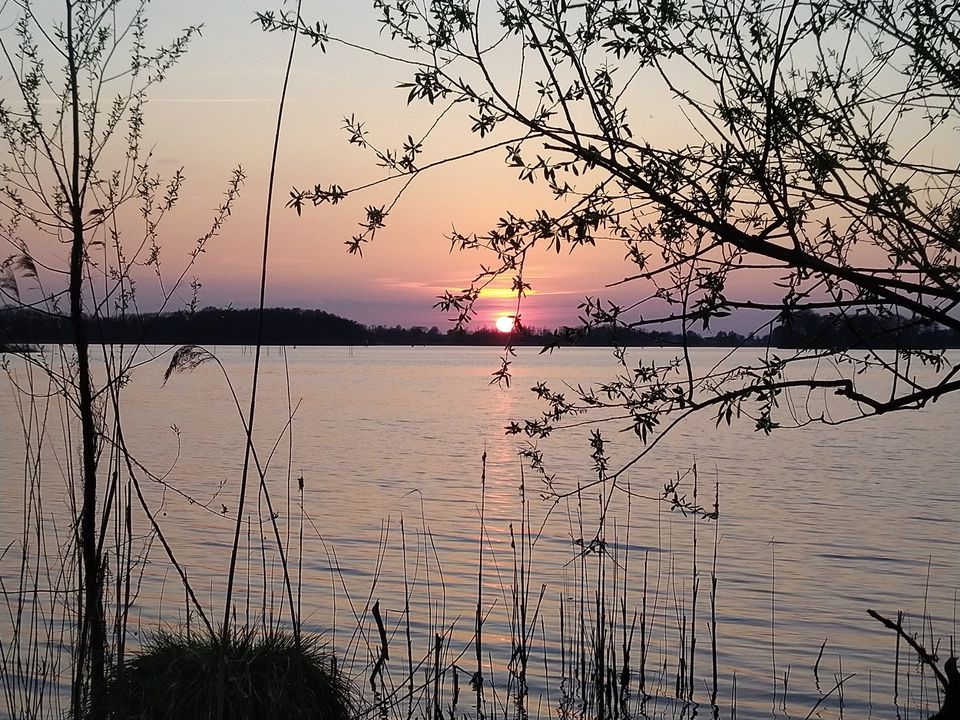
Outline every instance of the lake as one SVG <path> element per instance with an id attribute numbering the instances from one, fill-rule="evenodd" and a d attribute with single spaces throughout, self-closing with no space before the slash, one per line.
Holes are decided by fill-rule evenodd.
<path id="1" fill-rule="evenodd" d="M 448 711 L 454 673 L 462 687 L 457 713 L 473 713 L 474 621 L 480 595 L 484 678 L 488 715 L 515 715 L 521 659 L 530 694 L 519 703 L 532 718 L 574 713 L 584 693 L 600 703 L 604 686 L 585 669 L 601 650 L 610 671 L 618 673 L 627 657 L 632 690 L 639 688 L 642 658 L 645 703 L 634 691 L 629 713 L 661 717 L 711 713 L 711 572 L 716 541 L 717 709 L 720 717 L 923 717 L 938 706 L 935 681 L 918 670 L 915 656 L 895 635 L 866 614 L 869 607 L 892 619 L 904 610 L 904 626 L 943 660 L 956 640 L 960 559 L 960 453 L 956 441 L 957 398 L 947 398 L 926 408 L 833 427 L 816 424 L 762 435 L 747 418 L 726 427 L 705 414 L 679 426 L 622 478 L 628 493 L 593 485 L 558 502 L 540 499 L 543 485 L 518 455 L 527 440 L 503 434 L 508 421 L 538 415 L 544 408 L 529 389 L 541 379 L 554 388 L 609 379 L 616 370 L 610 350 L 566 347 L 548 356 L 520 347 L 509 389 L 488 382 L 499 365 L 497 347 L 326 347 L 265 349 L 256 422 L 257 449 L 290 562 L 305 628 L 321 632 L 368 692 L 370 669 L 382 646 L 371 608 L 378 602 L 391 652 L 378 692 L 402 694 L 410 665 L 416 666 L 417 703 L 425 703 L 438 634 L 443 668 L 444 706 Z M 243 424 L 221 368 L 211 362 L 162 382 L 170 354 L 159 349 L 156 361 L 135 368 L 120 402 L 127 448 L 156 479 L 142 475 L 146 500 L 214 622 L 220 615 L 243 451 Z M 242 542 L 238 618 L 277 620 L 286 601 L 265 498 L 253 492 Z M 0 388 L 0 502 L 0 548 L 20 538 L 24 471 L 23 430 L 11 382 Z M 160 545 L 152 540 L 131 622 L 132 641 L 159 625 L 186 622 L 184 592 Z M 537 445 L 561 493 L 594 480 L 587 427 L 556 431 Z M 64 411 L 54 397 L 47 406 L 44 461 L 49 523 L 69 527 L 61 478 L 75 458 L 63 450 Z M 711 510 L 718 486 L 720 521 L 689 518 L 658 499 L 665 484 L 681 476 L 680 492 L 692 499 L 695 464 L 699 503 Z M 247 348 L 215 349 L 244 408 L 254 359 Z M 604 432 L 613 467 L 628 462 L 642 447 L 636 435 L 612 424 Z M 674 350 L 633 348 L 628 361 L 668 362 Z M 6 591 L 17 585 L 15 552 L 7 552 L 0 566 Z M 695 366 L 713 368 L 729 350 L 696 349 Z M 134 513 L 134 533 L 145 548 L 150 530 L 142 514 Z M 29 375 L 18 360 L 9 369 L 23 389 Z M 689 696 L 691 680 L 694 705 L 673 702 L 680 682 Z M 817 406 L 824 400 L 797 395 L 789 401 Z M 48 393 L 35 377 L 34 393 Z"/>

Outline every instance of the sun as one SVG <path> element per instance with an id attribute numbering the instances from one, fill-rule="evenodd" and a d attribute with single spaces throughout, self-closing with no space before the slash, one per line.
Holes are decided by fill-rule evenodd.
<path id="1" fill-rule="evenodd" d="M 495 325 L 498 332 L 505 333 L 509 333 L 514 329 L 515 319 L 513 315 L 503 315 L 496 318 Z"/>

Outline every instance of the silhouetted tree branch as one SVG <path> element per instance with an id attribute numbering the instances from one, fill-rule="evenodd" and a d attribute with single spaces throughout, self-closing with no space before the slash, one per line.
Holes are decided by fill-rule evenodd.
<path id="1" fill-rule="evenodd" d="M 833 389 L 831 396 L 847 401 L 844 419 L 915 408 L 960 389 L 947 358 L 914 342 L 920 332 L 960 331 L 960 158 L 956 151 L 960 121 L 960 7 L 928 0 L 797 0 L 752 5 L 716 0 L 692 6 L 671 0 L 653 5 L 633 0 L 500 0 L 495 9 L 458 0 L 376 0 L 383 32 L 404 49 L 405 62 L 396 66 L 408 102 L 433 105 L 439 119 L 462 125 L 484 148 L 506 134 L 505 163 L 520 182 L 543 186 L 556 203 L 532 214 L 506 213 L 486 232 L 450 235 L 455 249 L 485 249 L 494 256 L 462 293 L 446 293 L 437 304 L 467 324 L 482 288 L 505 276 L 521 299 L 531 286 L 524 272 L 538 249 L 582 253 L 600 242 L 621 244 L 627 269 L 609 285 L 621 299 L 632 288 L 634 301 L 587 297 L 579 307 L 583 329 L 679 328 L 681 362 L 631 367 L 620 354 L 617 377 L 558 401 L 560 393 L 542 392 L 547 408 L 541 417 L 511 428 L 536 437 L 588 418 L 633 431 L 645 445 L 693 411 L 719 406 L 723 420 L 748 416 L 765 434 L 785 425 L 830 420 L 827 413 L 805 418 L 801 404 L 782 402 L 786 393 Z M 687 338 L 741 307 L 768 315 L 749 337 L 770 335 L 794 348 L 789 353 L 769 347 L 759 358 L 735 353 L 707 376 L 693 371 Z M 372 151 L 391 178 L 440 161 L 444 154 L 424 137 L 395 152 L 375 147 L 359 119 L 345 121 L 350 142 Z M 357 251 L 388 223 L 389 205 L 369 205 L 362 231 L 347 243 Z M 320 183 L 290 201 L 296 206 L 345 201 L 354 191 Z M 649 105 L 676 124 L 668 132 L 643 119 Z M 264 19 L 267 29 L 294 29 L 293 23 Z M 886 376 L 886 384 L 864 382 L 861 373 Z M 508 379 L 509 348 L 500 375 Z M 800 321 L 815 332 L 796 333 Z M 805 346 L 818 349 L 815 364 Z"/>

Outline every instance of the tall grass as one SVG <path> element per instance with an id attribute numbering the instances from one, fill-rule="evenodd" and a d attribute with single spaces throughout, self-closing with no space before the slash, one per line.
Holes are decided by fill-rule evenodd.
<path id="1" fill-rule="evenodd" d="M 521 475 L 514 521 L 504 529 L 488 526 L 485 497 L 485 467 L 479 467 L 481 496 L 477 505 L 475 595 L 462 606 L 451 606 L 444 578 L 453 573 L 462 589 L 465 568 L 445 566 L 426 520 L 383 523 L 376 557 L 363 572 L 347 572 L 332 548 L 330 572 L 350 618 L 336 627 L 338 653 L 357 684 L 365 689 L 358 701 L 358 715 L 386 718 L 639 718 L 808 716 L 840 718 L 852 711 L 843 690 L 854 674 L 845 671 L 842 657 L 814 663 L 777 650 L 778 673 L 767 705 L 769 714 L 751 715 L 763 701 L 755 696 L 739 697 L 737 667 L 724 668 L 720 613 L 724 579 L 717 574 L 719 490 L 713 487 L 713 503 L 694 518 L 676 519 L 671 489 L 662 497 L 658 525 L 650 528 L 649 546 L 638 541 L 629 501 L 623 517 L 612 521 L 603 492 L 576 492 L 565 506 L 552 509 L 530 499 Z M 566 550 L 557 550 L 555 540 L 543 534 L 545 521 L 565 520 L 570 532 Z M 910 694 L 915 718 L 937 710 L 938 695 L 925 696 Z M 890 688 L 878 688 L 869 705 L 892 707 Z M 931 668 L 904 666 L 916 687 Z M 326 543 L 306 509 L 301 509 L 316 541 Z M 703 494 L 698 486 L 687 491 L 694 499 Z M 694 472 L 686 480 L 698 484 Z"/>
<path id="2" fill-rule="evenodd" d="M 159 672 L 159 655 L 173 657 L 178 647 L 174 639 L 182 639 L 181 655 L 192 658 L 198 648 L 224 647 L 224 652 L 237 652 L 240 666 L 246 662 L 241 650 L 256 658 L 273 655 L 270 663 L 249 666 L 250 673 L 260 673 L 275 660 L 293 663 L 296 652 L 278 653 L 285 646 L 286 630 L 297 647 L 297 616 L 293 602 L 278 602 L 292 597 L 285 563 L 274 562 L 273 555 L 282 546 L 277 517 L 265 483 L 274 453 L 263 459 L 253 452 L 258 491 L 257 514 L 245 518 L 248 542 L 243 550 L 249 571 L 230 614 L 236 624 L 239 605 L 244 615 L 223 644 L 213 640 L 218 634 L 209 618 L 217 608 L 213 594 L 202 600 L 194 585 L 206 586 L 210 578 L 190 574 L 191 568 L 179 562 L 163 527 L 178 520 L 171 497 L 212 517 L 219 517 L 220 486 L 206 500 L 170 482 L 169 471 L 155 475 L 131 453 L 124 435 L 118 382 L 108 382 L 100 412 L 103 450 L 99 465 L 110 480 L 102 490 L 99 552 L 102 557 L 103 599 L 110 635 L 104 649 L 109 676 L 126 681 L 129 672 L 146 663 Z M 4 531 L 19 527 L 11 543 L 0 550 L 0 591 L 3 613 L 0 617 L 0 717 L 51 718 L 94 713 L 70 694 L 76 682 L 78 644 L 77 603 L 81 601 L 83 585 L 75 556 L 78 542 L 73 521 L 78 504 L 73 443 L 75 420 L 60 385 L 68 381 L 70 364 L 68 348 L 45 348 L 43 353 L 5 362 L 11 397 L 22 439 L 22 497 L 5 508 Z M 329 656 L 315 637 L 299 648 L 300 678 L 308 675 L 310 665 L 331 664 Z M 126 350 L 107 346 L 97 370 L 111 377 Z M 163 580 L 158 595 L 141 599 L 141 591 L 157 586 L 153 569 L 159 566 L 171 571 L 172 593 Z M 164 671 L 173 688 L 182 686 L 170 663 Z M 347 686 L 336 672 L 328 672 L 336 690 Z M 274 446 L 287 436 L 289 421 Z M 113 693 L 127 685 L 114 683 Z M 160 654 L 149 664 L 150 653 Z M 264 681 L 280 681 L 264 675 Z"/>

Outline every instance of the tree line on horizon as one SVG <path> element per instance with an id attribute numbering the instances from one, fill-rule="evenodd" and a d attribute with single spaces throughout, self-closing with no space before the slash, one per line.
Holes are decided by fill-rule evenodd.
<path id="1" fill-rule="evenodd" d="M 722 329 L 710 335 L 687 331 L 685 341 L 682 332 L 609 326 L 543 328 L 523 327 L 513 333 L 513 345 L 552 347 L 574 345 L 597 347 L 623 346 L 715 346 L 719 347 L 764 346 L 821 349 L 887 348 L 940 349 L 960 347 L 960 333 L 934 324 L 899 324 L 895 316 L 884 319 L 873 314 L 818 313 L 808 310 L 782 313 L 768 333 L 748 335 Z M 366 325 L 320 309 L 273 308 L 263 311 L 263 343 L 267 345 L 504 345 L 507 335 L 491 328 L 441 330 L 436 326 Z M 200 310 L 91 318 L 91 342 L 107 344 L 149 344 L 248 345 L 255 342 L 257 309 L 206 307 Z M 0 310 L 0 350 L 35 345 L 70 343 L 71 333 L 69 317 L 22 308 L 4 308 Z"/>

